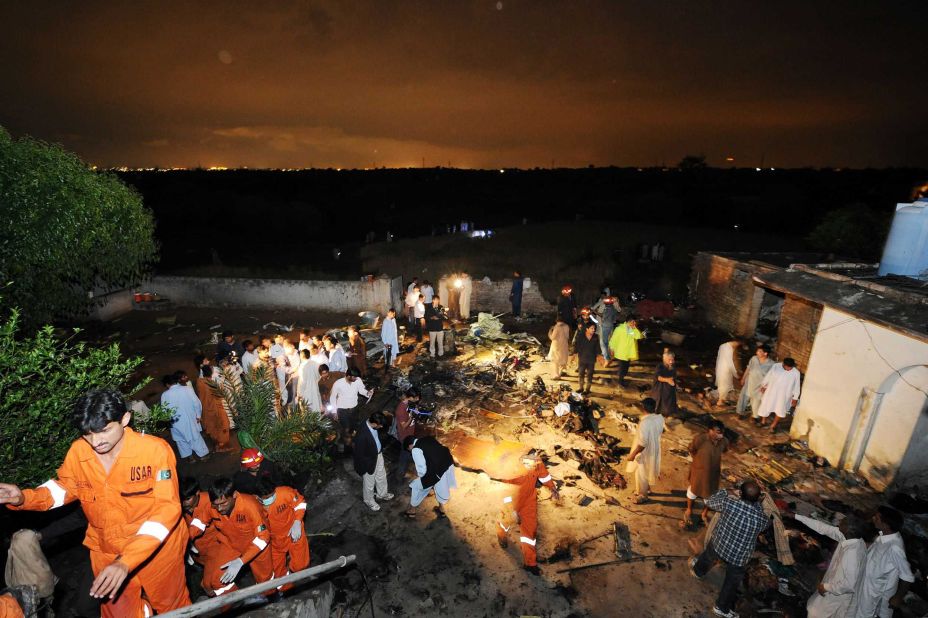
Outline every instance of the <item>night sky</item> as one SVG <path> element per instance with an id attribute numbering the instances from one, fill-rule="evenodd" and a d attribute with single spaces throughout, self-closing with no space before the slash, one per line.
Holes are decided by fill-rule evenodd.
<path id="1" fill-rule="evenodd" d="M 683 1 L 601 2 L 583 1 L 401 2 L 352 0 L 345 2 L 4 2 L 0 10 L 0 123 L 17 136 L 25 134 L 60 143 L 99 166 L 398 167 L 442 165 L 486 168 L 674 165 L 685 154 L 704 154 L 712 165 L 799 167 L 928 166 L 928 113 L 924 91 L 928 60 L 925 42 L 928 2 L 701 2 Z"/>

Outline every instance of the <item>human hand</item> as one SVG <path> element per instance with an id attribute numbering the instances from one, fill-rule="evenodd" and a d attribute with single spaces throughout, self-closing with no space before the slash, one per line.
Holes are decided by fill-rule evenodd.
<path id="1" fill-rule="evenodd" d="M 128 566 L 116 559 L 106 567 L 98 574 L 93 583 L 90 590 L 90 596 L 97 598 L 103 598 L 109 596 L 110 600 L 114 598 L 128 575 L 129 571 Z"/>
<path id="2" fill-rule="evenodd" d="M 16 485 L 12 484 L 0 483 L 0 504 L 9 504 L 15 506 L 19 506 L 23 504 L 24 500 L 24 496 L 20 488 Z"/>
<path id="3" fill-rule="evenodd" d="M 824 586 L 824 582 L 820 582 L 817 587 L 817 590 L 819 594 L 824 596 L 827 592 Z"/>
<path id="4" fill-rule="evenodd" d="M 240 556 L 226 563 L 220 567 L 220 568 L 226 572 L 220 578 L 221 583 L 228 584 L 233 582 L 244 565 L 244 563 Z"/>
<path id="5" fill-rule="evenodd" d="M 294 521 L 289 532 L 289 535 L 292 541 L 295 542 L 299 541 L 302 536 L 302 527 L 300 521 Z"/>

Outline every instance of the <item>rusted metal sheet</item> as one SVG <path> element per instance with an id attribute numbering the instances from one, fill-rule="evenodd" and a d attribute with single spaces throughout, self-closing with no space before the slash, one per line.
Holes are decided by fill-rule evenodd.
<path id="1" fill-rule="evenodd" d="M 485 472 L 493 479 L 508 479 L 524 474 L 525 470 L 521 463 L 521 459 L 532 447 L 517 442 L 505 441 L 494 442 L 481 440 L 466 436 L 462 436 L 451 449 L 455 459 L 462 468 Z"/>

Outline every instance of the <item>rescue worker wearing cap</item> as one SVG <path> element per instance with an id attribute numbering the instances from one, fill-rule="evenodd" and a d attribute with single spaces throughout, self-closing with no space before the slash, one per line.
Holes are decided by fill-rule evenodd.
<path id="1" fill-rule="evenodd" d="M 209 595 L 218 596 L 236 589 L 236 579 L 245 565 L 249 566 L 257 584 L 273 579 L 274 574 L 271 553 L 268 548 L 271 536 L 265 511 L 256 497 L 235 491 L 231 479 L 220 477 L 213 482 L 209 490 L 209 496 L 212 506 L 211 525 L 215 527 L 218 542 L 211 546 L 205 560 L 202 586 Z"/>
<path id="2" fill-rule="evenodd" d="M 593 306 L 593 311 L 599 318 L 599 329 L 600 345 L 603 358 L 603 365 L 607 367 L 612 359 L 612 354 L 609 348 L 609 343 L 619 316 L 618 310 L 620 305 L 614 296 L 606 295 Z"/>
<path id="3" fill-rule="evenodd" d="M 190 604 L 184 573 L 183 561 L 188 539 L 187 528 L 182 524 L 174 453 L 166 442 L 153 436 L 138 434 L 128 427 L 131 415 L 122 396 L 116 390 L 92 390 L 76 401 L 72 410 L 72 421 L 83 436 L 72 444 L 55 478 L 36 489 L 22 490 L 14 485 L 0 483 L 0 502 L 14 509 L 49 510 L 79 499 L 88 523 L 84 544 L 89 549 L 94 579 L 90 595 L 106 601 L 101 604 L 101 615 L 108 618 L 134 618 L 152 615 L 152 610 L 162 613 Z"/>
<path id="4" fill-rule="evenodd" d="M 536 484 L 540 483 L 550 489 L 554 500 L 559 499 L 559 492 L 550 474 L 541 459 L 531 454 L 521 459 L 526 472 L 520 476 L 501 481 L 516 486 L 515 490 L 507 494 L 502 500 L 500 519 L 496 530 L 499 544 L 503 548 L 508 548 L 508 534 L 514 523 L 519 522 L 520 543 L 523 556 L 524 568 L 534 575 L 539 575 L 540 571 L 537 565 L 536 543 L 537 519 L 537 495 Z"/>
<path id="5" fill-rule="evenodd" d="M 279 481 L 277 467 L 272 461 L 268 459 L 256 448 L 243 449 L 240 460 L 241 468 L 233 477 L 233 483 L 236 490 L 243 493 L 257 495 L 257 484 L 259 479 L 268 478 L 276 485 Z"/>
<path id="6" fill-rule="evenodd" d="M 308 567 L 310 563 L 310 555 L 308 541 L 305 531 L 304 520 L 307 508 L 307 504 L 303 496 L 296 489 L 286 486 L 275 486 L 269 479 L 263 478 L 258 481 L 258 498 L 265 510 L 269 525 L 270 535 L 271 555 L 275 577 L 281 577 Z M 283 586 L 282 590 L 291 589 L 293 585 Z"/>
<path id="7" fill-rule="evenodd" d="M 598 327 L 598 321 L 592 314 L 591 308 L 588 306 L 584 306 L 580 311 L 579 317 L 576 323 L 576 327 L 579 332 L 583 332 L 591 325 Z"/>
<path id="8" fill-rule="evenodd" d="M 575 301 L 573 297 L 571 286 L 565 285 L 562 289 L 557 305 L 557 315 L 559 319 L 567 324 L 571 327 L 571 335 L 576 327 L 578 315 Z"/>
<path id="9" fill-rule="evenodd" d="M 212 505 L 207 491 L 201 491 L 197 479 L 188 477 L 180 479 L 180 494 L 184 520 L 188 527 L 188 532 L 191 543 L 187 562 L 192 565 L 194 561 L 203 566 L 211 548 L 218 540 L 215 527 L 211 525 L 212 521 Z"/>

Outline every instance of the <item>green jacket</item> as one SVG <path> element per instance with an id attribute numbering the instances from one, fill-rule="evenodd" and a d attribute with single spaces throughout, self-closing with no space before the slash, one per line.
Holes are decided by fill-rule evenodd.
<path id="1" fill-rule="evenodd" d="M 636 328 L 629 327 L 627 322 L 617 325 L 609 341 L 609 348 L 616 359 L 626 361 L 633 361 L 638 359 L 638 340 L 642 338 L 641 332 Z"/>

